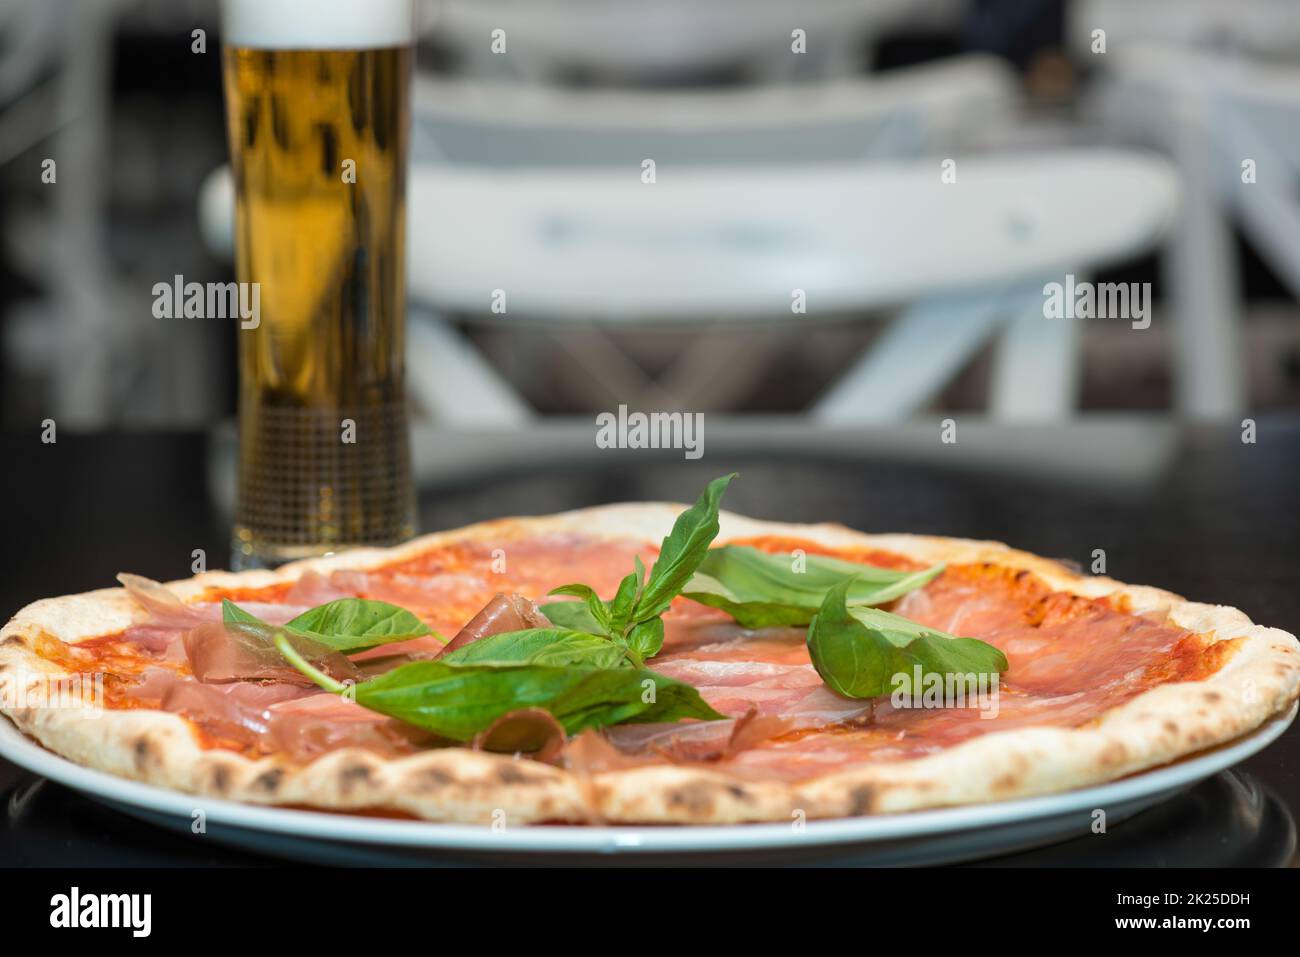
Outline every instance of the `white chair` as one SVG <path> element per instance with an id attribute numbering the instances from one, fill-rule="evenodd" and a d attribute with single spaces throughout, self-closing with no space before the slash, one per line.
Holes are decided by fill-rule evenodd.
<path id="1" fill-rule="evenodd" d="M 993 334 L 1000 336 L 991 411 L 1006 419 L 1057 418 L 1070 412 L 1076 379 L 1075 321 L 1043 319 L 1043 284 L 1149 250 L 1170 226 L 1177 208 L 1177 181 L 1165 161 L 1120 150 L 961 159 L 954 184 L 941 183 L 940 159 L 890 163 L 741 168 L 659 168 L 655 185 L 642 184 L 636 166 L 579 171 L 489 170 L 450 166 L 419 168 L 411 180 L 411 220 L 428 224 L 410 237 L 412 297 L 443 312 L 485 316 L 503 295 L 511 324 L 583 319 L 608 326 L 637 322 L 760 321 L 796 323 L 910 305 L 874 349 L 820 400 L 813 414 L 825 422 L 895 422 L 917 412 Z M 792 315 L 791 302 L 801 290 L 808 313 Z"/>
<path id="2" fill-rule="evenodd" d="M 1233 224 L 1238 225 L 1293 291 L 1300 296 L 1300 211 L 1294 197 L 1300 166 L 1300 70 L 1281 59 L 1300 52 L 1300 18 L 1293 0 L 1242 0 L 1228 5 L 1213 0 L 1090 0 L 1074 5 L 1070 32 L 1078 57 L 1097 65 L 1103 76 L 1089 109 L 1093 117 L 1125 139 L 1159 148 L 1174 160 L 1185 186 L 1183 214 L 1164 251 L 1174 315 L 1175 407 L 1188 418 L 1235 419 L 1247 406 L 1247 389 Z M 1107 30 L 1107 53 L 1091 53 L 1092 30 Z M 1242 183 L 1242 161 L 1256 161 L 1257 182 Z"/>
<path id="3" fill-rule="evenodd" d="M 1043 319 L 1043 284 L 1147 251 L 1168 229 L 1177 211 L 1177 180 L 1166 162 L 1142 154 L 1107 150 L 961 159 L 955 183 L 942 183 L 939 159 L 875 164 L 828 164 L 742 169 L 698 167 L 661 169 L 654 186 L 641 183 L 638 166 L 584 170 L 493 170 L 449 165 L 414 169 L 410 184 L 409 286 L 415 309 L 491 318 L 494 303 L 503 302 L 511 324 L 587 321 L 592 331 L 636 323 L 763 322 L 793 324 L 907 306 L 872 350 L 828 391 L 812 412 L 824 422 L 896 422 L 918 412 L 987 340 L 999 337 L 990 412 L 1012 420 L 1060 418 L 1072 410 L 1077 376 L 1077 321 Z M 519 421 L 528 413 L 511 388 L 440 320 L 416 318 L 412 335 L 412 389 L 439 421 L 502 424 Z M 229 183 L 216 179 L 204 203 L 209 242 L 228 249 Z M 792 313 L 792 300 L 802 292 L 807 313 Z M 736 356 L 718 356 L 719 374 Z"/>
<path id="4" fill-rule="evenodd" d="M 435 17 L 426 17 L 427 32 L 458 51 L 467 70 L 478 75 L 507 75 L 539 80 L 569 69 L 609 77 L 640 80 L 696 74 L 739 63 L 764 76 L 827 75 L 860 69 L 871 37 L 908 24 L 935 27 L 959 23 L 966 0 L 807 0 L 792 6 L 789 0 L 594 0 L 441 0 Z M 807 52 L 791 56 L 791 31 L 803 28 L 807 38 Z M 493 31 L 503 30 L 509 56 L 494 55 L 490 43 Z"/>
<path id="5" fill-rule="evenodd" d="M 818 162 L 907 156 L 970 147 L 1013 122 L 1018 104 L 1018 82 L 1005 62 L 992 56 L 970 55 L 871 76 L 855 76 L 809 83 L 679 89 L 572 89 L 536 84 L 471 81 L 420 76 L 415 80 L 413 163 L 450 163 L 491 167 L 586 166 L 614 164 L 645 157 L 682 164 Z"/>

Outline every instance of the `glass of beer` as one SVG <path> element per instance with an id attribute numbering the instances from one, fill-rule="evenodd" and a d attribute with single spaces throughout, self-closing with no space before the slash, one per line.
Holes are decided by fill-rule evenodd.
<path id="1" fill-rule="evenodd" d="M 232 564 L 236 568 L 264 567 L 354 546 L 392 544 L 414 535 L 415 513 L 404 383 L 405 203 L 414 30 L 414 0 L 223 0 L 223 71 L 235 198 L 236 272 L 240 283 L 255 284 L 259 315 L 239 325 L 239 472 Z"/>

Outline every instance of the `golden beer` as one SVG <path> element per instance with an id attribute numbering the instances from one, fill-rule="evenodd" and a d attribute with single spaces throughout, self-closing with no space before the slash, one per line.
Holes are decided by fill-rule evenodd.
<path id="1" fill-rule="evenodd" d="M 264 566 L 357 545 L 388 545 L 412 536 L 415 522 L 404 385 L 405 201 L 412 52 L 409 35 L 402 41 L 400 13 L 410 25 L 409 0 L 381 0 L 376 6 L 398 15 L 391 30 L 346 22 L 353 13 L 328 0 L 305 7 L 294 0 L 228 1 L 223 69 L 235 196 L 235 243 L 238 280 L 259 285 L 260 316 L 256 326 L 238 330 L 240 464 L 232 563 L 237 567 Z M 369 29 L 374 46 L 357 46 Z"/>

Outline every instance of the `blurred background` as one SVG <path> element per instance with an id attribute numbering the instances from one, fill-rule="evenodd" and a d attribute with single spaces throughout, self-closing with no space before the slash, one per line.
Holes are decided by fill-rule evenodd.
<path id="1" fill-rule="evenodd" d="M 726 413 L 783 413 L 820 423 L 895 422 L 941 410 L 1040 421 L 1103 411 L 1144 411 L 1209 421 L 1300 407 L 1300 216 L 1296 188 L 1300 149 L 1300 9 L 1290 0 L 730 0 L 448 0 L 423 4 L 410 201 L 410 386 L 418 423 L 513 428 L 538 415 L 584 415 L 618 406 Z M 151 286 L 176 274 L 201 281 L 233 279 L 216 0 L 0 0 L 0 309 L 4 426 L 23 430 L 47 416 L 80 429 L 207 426 L 235 413 L 234 335 L 222 322 L 155 319 Z M 1043 321 L 1041 287 L 1070 273 L 1079 281 L 1152 283 L 1150 329 L 1119 320 Z M 57 187 L 42 181 L 42 161 L 57 157 Z M 194 29 L 206 31 L 206 53 L 192 52 Z M 641 183 L 644 159 L 654 160 L 655 184 Z M 1256 162 L 1255 182 L 1242 182 L 1246 159 Z"/>
<path id="2" fill-rule="evenodd" d="M 710 455 L 764 448 L 782 456 L 840 452 L 1082 482 L 1148 483 L 1168 471 L 1187 427 L 1219 427 L 1237 446 L 1248 417 L 1291 423 L 1300 405 L 1300 10 L 1289 0 L 775 0 L 426 0 L 421 6 L 408 208 L 408 381 L 421 485 L 592 454 L 594 414 L 618 409 L 705 412 Z M 202 468 L 215 503 L 228 515 L 234 487 L 235 337 L 232 322 L 154 317 L 155 282 L 232 280 L 231 203 L 216 0 L 0 0 L 0 425 L 30 437 L 48 416 L 73 434 L 161 429 L 201 433 L 209 444 Z M 1142 317 L 1052 319 L 1045 314 L 1047 283 L 1150 284 Z M 960 421 L 966 442 L 949 451 L 939 440 L 939 422 Z"/>

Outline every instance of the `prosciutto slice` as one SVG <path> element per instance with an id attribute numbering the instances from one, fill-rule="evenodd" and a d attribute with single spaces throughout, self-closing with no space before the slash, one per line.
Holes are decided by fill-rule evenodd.
<path id="1" fill-rule="evenodd" d="M 123 633 L 123 639 L 155 656 L 173 661 L 181 661 L 185 658 L 179 640 L 185 631 L 203 622 L 219 618 L 219 612 L 215 616 L 209 608 L 187 605 L 160 583 L 137 575 L 122 573 L 116 576 L 130 596 L 148 614 L 144 620 L 133 625 Z"/>
<path id="2" fill-rule="evenodd" d="M 320 690 L 283 683 L 234 682 L 226 684 L 203 684 L 164 667 L 146 669 L 139 684 L 127 691 L 128 698 L 139 706 L 183 714 L 218 741 L 259 753 L 285 753 L 304 763 L 338 748 L 359 747 L 387 756 L 399 756 L 439 743 L 428 734 L 368 710 L 347 699 Z"/>
<path id="3" fill-rule="evenodd" d="M 269 731 L 269 708 L 275 704 L 319 693 L 316 689 L 281 683 L 270 684 L 239 682 L 222 685 L 205 685 L 167 668 L 153 666 L 142 674 L 140 683 L 127 691 L 127 697 L 140 706 L 201 717 L 206 721 L 223 726 L 241 738 L 256 737 Z"/>
<path id="4" fill-rule="evenodd" d="M 474 737 L 472 744 L 473 749 L 505 753 L 526 754 L 539 761 L 554 762 L 565 748 L 566 732 L 558 720 L 548 711 L 538 708 L 526 708 L 509 712 L 496 719 L 493 723 Z"/>
<path id="5" fill-rule="evenodd" d="M 187 605 L 162 584 L 142 576 L 126 573 L 118 573 L 117 579 L 136 603 L 143 607 L 150 614 L 150 623 L 159 627 L 189 627 L 208 618 L 199 608 Z"/>
<path id="6" fill-rule="evenodd" d="M 443 649 L 444 654 L 488 636 L 514 631 L 551 627 L 551 622 L 530 599 L 520 595 L 498 593 L 463 627 Z"/>
<path id="7" fill-rule="evenodd" d="M 223 620 L 221 602 L 184 603 L 161 583 L 136 575 L 121 573 L 116 577 L 134 601 L 148 612 L 149 616 L 142 624 L 152 628 L 176 630 L 191 627 L 202 622 Z M 269 624 L 285 624 L 318 603 L 304 604 L 284 602 L 240 601 L 239 607 Z"/>
<path id="8" fill-rule="evenodd" d="M 629 754 L 615 747 L 602 732 L 587 730 L 574 737 L 564 748 L 560 761 L 569 770 L 583 776 L 659 763 L 654 757 L 640 757 Z"/>
<path id="9" fill-rule="evenodd" d="M 133 600 L 147 612 L 147 617 L 126 630 L 122 638 L 163 661 L 180 663 L 191 660 L 185 636 L 198 628 L 207 635 L 214 634 L 213 628 L 220 628 L 222 609 L 219 602 L 186 604 L 161 583 L 136 575 L 122 573 L 116 576 Z M 241 602 L 240 607 L 270 624 L 283 624 L 305 611 L 308 606 L 282 603 L 256 602 Z M 244 675 L 232 674 L 212 680 L 233 680 Z M 245 677 L 270 677 L 255 670 Z M 212 641 L 208 639 L 197 639 L 206 648 Z"/>
<path id="10" fill-rule="evenodd" d="M 196 679 L 204 683 L 218 683 L 246 680 L 270 680 L 311 685 L 311 681 L 286 662 L 279 651 L 267 636 L 244 627 L 217 622 L 206 622 L 184 633 L 183 642 L 190 667 Z M 360 672 L 346 656 L 305 639 L 291 638 L 292 642 L 299 652 L 336 680 L 359 680 Z"/>
<path id="11" fill-rule="evenodd" d="M 360 747 L 389 757 L 407 754 L 441 743 L 432 735 L 405 723 L 377 714 L 343 697 L 327 693 L 278 702 L 268 709 L 269 722 L 265 738 L 259 744 L 273 751 L 287 752 L 297 760 L 306 762 L 331 751 L 346 747 Z"/>
<path id="12" fill-rule="evenodd" d="M 357 597 L 361 592 L 353 587 L 354 583 L 336 573 L 328 577 L 312 570 L 308 570 L 302 574 L 285 595 L 286 602 L 312 607 L 342 598 Z"/>
<path id="13" fill-rule="evenodd" d="M 609 741 L 622 751 L 632 754 L 655 754 L 671 760 L 721 760 L 768 740 L 799 731 L 833 726 L 860 727 L 870 723 L 875 708 L 872 700 L 842 698 L 823 686 L 804 691 L 794 704 L 773 708 L 772 699 L 764 699 L 761 704 L 754 704 L 740 717 L 719 721 L 615 726 L 606 730 Z"/>
<path id="14" fill-rule="evenodd" d="M 656 659 L 650 667 L 665 675 L 695 686 L 710 705 L 722 713 L 739 717 L 753 708 L 763 714 L 774 714 L 794 709 L 815 688 L 822 687 L 822 681 L 811 664 L 785 664 L 766 661 L 713 660 L 691 657 Z"/>
<path id="15" fill-rule="evenodd" d="M 287 663 L 268 638 L 250 629 L 223 624 L 220 603 L 185 604 L 161 583 L 140 576 L 123 573 L 117 577 L 134 600 L 148 612 L 149 618 L 126 632 L 124 636 L 170 662 L 187 661 L 196 679 L 202 683 L 222 683 L 246 680 L 273 680 L 308 686 L 312 682 Z M 337 680 L 360 678 L 357 668 L 343 655 L 302 639 L 295 639 L 295 645 L 310 660 Z M 240 607 L 269 624 L 284 624 L 307 609 L 303 606 L 285 603 L 244 602 Z"/>

